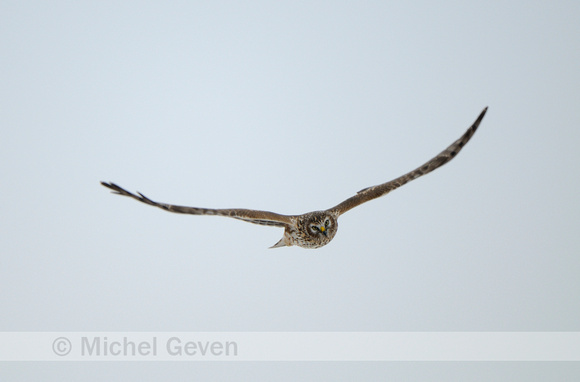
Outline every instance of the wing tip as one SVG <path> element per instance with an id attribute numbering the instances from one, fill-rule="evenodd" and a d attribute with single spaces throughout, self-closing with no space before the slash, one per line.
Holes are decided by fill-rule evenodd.
<path id="1" fill-rule="evenodd" d="M 112 182 L 110 182 L 100 181 L 100 184 L 105 187 L 111 190 L 115 193 L 119 193 L 118 189 L 120 188 L 119 186 Z"/>
<path id="2" fill-rule="evenodd" d="M 482 111 L 479 116 L 477 120 L 477 121 L 481 121 L 487 112 L 488 110 L 488 106 L 486 106 Z"/>

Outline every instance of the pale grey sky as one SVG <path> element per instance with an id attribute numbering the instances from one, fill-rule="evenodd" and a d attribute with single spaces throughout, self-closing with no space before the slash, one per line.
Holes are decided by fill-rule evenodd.
<path id="1" fill-rule="evenodd" d="M 576 1 L 542 2 L 194 2 L 72 2 L 6 1 L 0 2 L 0 98 L 2 201 L 0 280 L 0 331 L 580 331 L 580 239 L 578 234 L 580 143 L 580 4 Z M 336 239 L 317 251 L 294 248 L 266 249 L 281 238 L 282 229 L 257 226 L 229 219 L 170 214 L 109 193 L 98 181 L 112 181 L 162 202 L 205 207 L 243 207 L 294 214 L 331 207 L 362 188 L 389 180 L 422 164 L 461 135 L 486 105 L 490 109 L 476 135 L 456 159 L 437 171 L 342 216 Z M 36 375 L 25 364 L 9 365 L 1 373 L 13 378 L 73 375 L 79 380 L 115 375 L 168 380 L 198 375 L 216 380 L 254 369 L 254 380 L 284 372 L 290 380 L 371 379 L 409 375 L 416 380 L 476 375 L 483 366 L 474 364 L 328 364 L 180 365 L 35 365 Z M 497 381 L 512 376 L 578 375 L 578 364 L 528 366 L 489 364 L 484 374 Z"/>

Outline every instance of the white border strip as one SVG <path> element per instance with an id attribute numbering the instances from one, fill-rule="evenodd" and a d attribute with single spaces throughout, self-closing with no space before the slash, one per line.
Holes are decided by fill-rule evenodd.
<path id="1" fill-rule="evenodd" d="M 580 332 L 0 332 L 0 361 L 580 361 Z"/>

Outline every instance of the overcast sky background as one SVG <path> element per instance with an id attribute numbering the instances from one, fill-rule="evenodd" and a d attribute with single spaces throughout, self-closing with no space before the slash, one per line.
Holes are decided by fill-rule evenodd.
<path id="1" fill-rule="evenodd" d="M 578 233 L 580 182 L 580 3 L 576 1 L 542 2 L 238 2 L 73 2 L 1 1 L 0 6 L 0 125 L 0 171 L 2 178 L 0 237 L 0 331 L 580 331 L 580 239 Z M 82 380 L 114 377 L 170 380 L 199 377 L 216 380 L 247 376 L 254 380 L 382 379 L 386 376 L 423 380 L 478 377 L 497 380 L 518 376 L 529 380 L 579 376 L 579 364 L 332 363 L 202 364 L 48 364 L 4 364 L 0 373 L 10 378 L 61 380 L 64 375 Z M 111 181 L 161 202 L 214 208 L 241 207 L 295 214 L 332 207 L 361 188 L 390 180 L 424 163 L 460 136 L 486 105 L 490 108 L 476 135 L 452 162 L 433 173 L 341 216 L 336 239 L 318 251 L 296 248 L 266 249 L 280 239 L 283 230 L 223 218 L 175 215 L 111 194 L 97 182 Z"/>

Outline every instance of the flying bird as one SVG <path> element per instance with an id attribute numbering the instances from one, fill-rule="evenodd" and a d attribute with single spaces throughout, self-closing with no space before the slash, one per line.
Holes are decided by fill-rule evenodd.
<path id="1" fill-rule="evenodd" d="M 413 180 L 431 172 L 452 160 L 472 137 L 480 124 L 487 110 L 487 106 L 463 135 L 438 155 L 416 169 L 388 182 L 362 189 L 357 194 L 326 210 L 309 212 L 301 215 L 285 215 L 267 211 L 244 209 L 214 209 L 182 206 L 155 202 L 139 192 L 134 194 L 111 182 L 101 182 L 102 185 L 112 190 L 117 194 L 130 197 L 143 203 L 163 209 L 170 212 L 195 215 L 211 215 L 229 217 L 256 224 L 285 228 L 283 236 L 272 248 L 296 245 L 305 248 L 319 248 L 327 244 L 335 237 L 338 227 L 338 218 L 343 214 L 351 209 L 371 200 L 381 197 Z"/>

